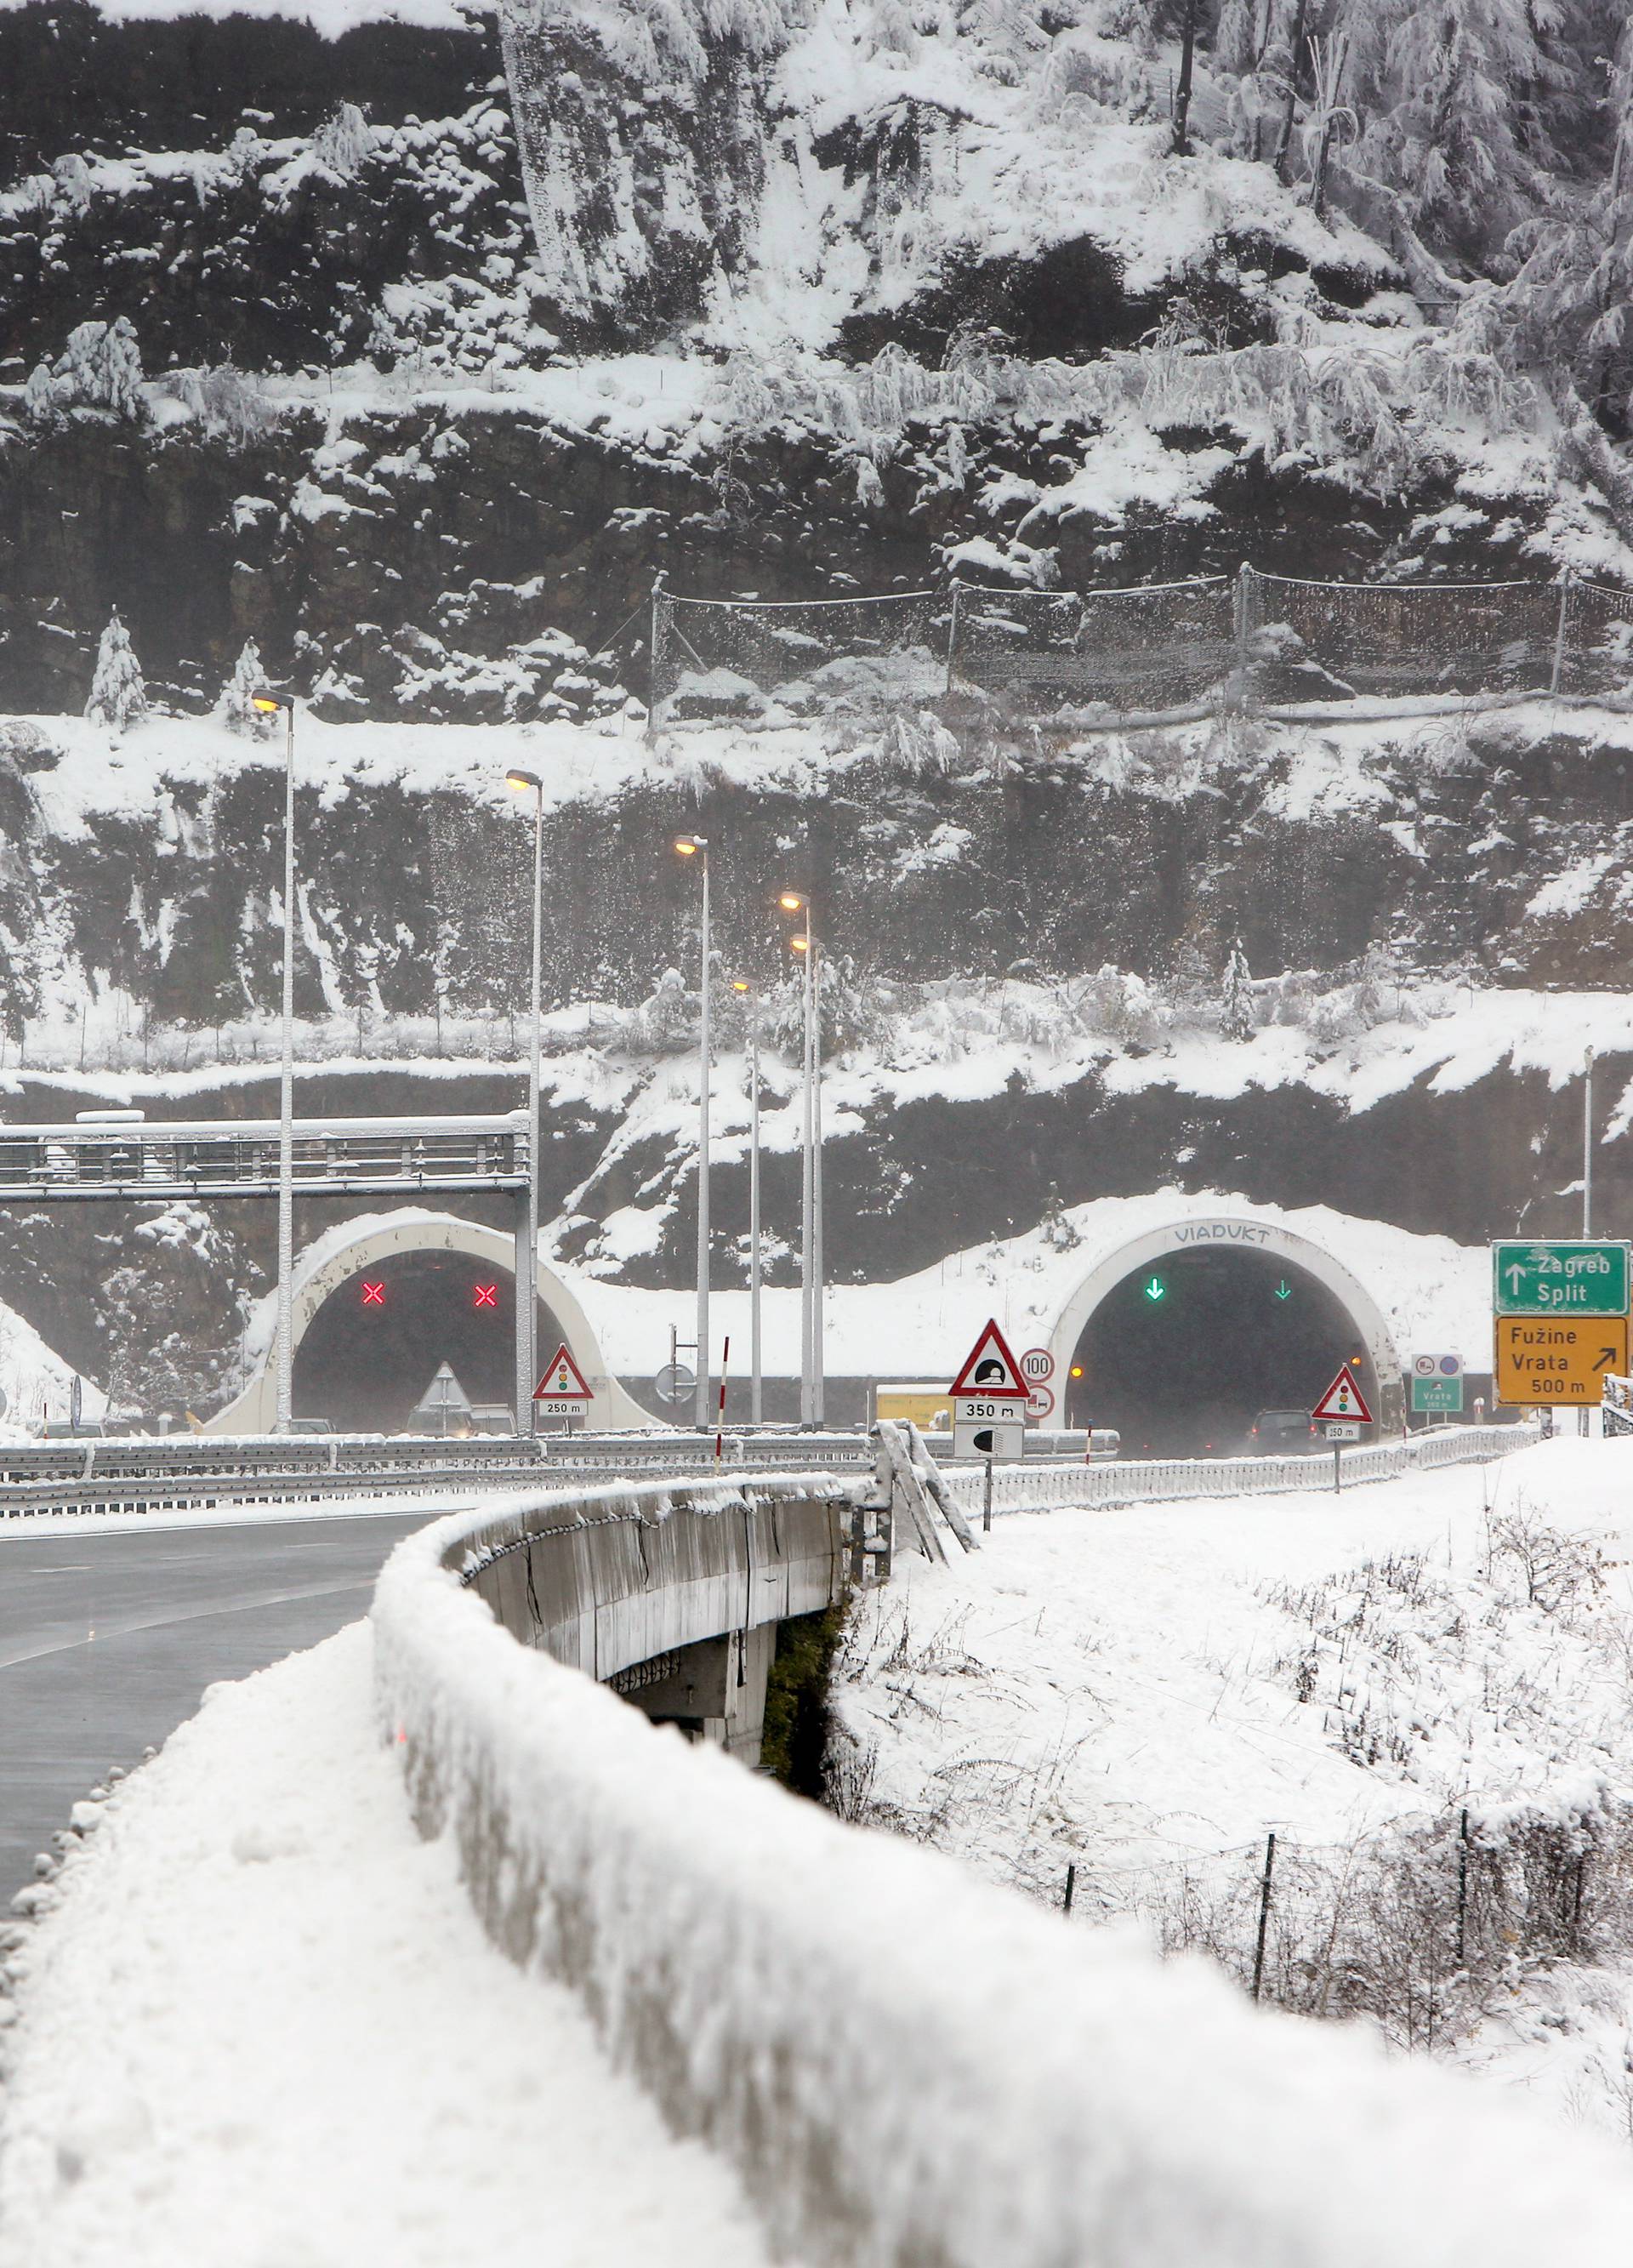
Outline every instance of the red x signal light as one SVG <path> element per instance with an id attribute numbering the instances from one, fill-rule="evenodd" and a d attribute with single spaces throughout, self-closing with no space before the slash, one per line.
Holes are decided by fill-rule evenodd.
<path id="1" fill-rule="evenodd" d="M 364 1279 L 361 1285 L 361 1304 L 365 1307 L 383 1307 L 386 1303 L 386 1288 L 383 1280 Z"/>
<path id="2" fill-rule="evenodd" d="M 497 1283 L 479 1283 L 474 1286 L 472 1305 L 476 1308 L 497 1309 Z"/>

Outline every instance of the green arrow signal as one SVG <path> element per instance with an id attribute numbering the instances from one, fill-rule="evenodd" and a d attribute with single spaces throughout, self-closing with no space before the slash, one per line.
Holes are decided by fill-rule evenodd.
<path id="1" fill-rule="evenodd" d="M 1278 1284 L 1274 1294 L 1278 1300 L 1284 1300 L 1291 1295 L 1291 1287 L 1288 1285 L 1284 1278 Z"/>
<path id="2" fill-rule="evenodd" d="M 1166 1295 L 1166 1285 L 1160 1278 L 1154 1275 L 1144 1287 L 1144 1297 L 1154 1303 L 1160 1301 Z"/>

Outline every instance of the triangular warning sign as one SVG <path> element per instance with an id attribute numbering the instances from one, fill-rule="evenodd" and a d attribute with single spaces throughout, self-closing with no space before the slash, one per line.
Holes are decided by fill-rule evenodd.
<path id="1" fill-rule="evenodd" d="M 416 1412 L 448 1411 L 468 1414 L 472 1406 L 467 1395 L 448 1363 L 445 1360 L 439 1366 L 415 1408 Z"/>
<path id="2" fill-rule="evenodd" d="M 533 1392 L 533 1400 L 537 1401 L 566 1399 L 588 1401 L 593 1397 L 567 1346 L 563 1343 L 546 1367 Z"/>
<path id="3" fill-rule="evenodd" d="M 1030 1395 L 1030 1387 L 1021 1375 L 1020 1367 L 995 1322 L 989 1319 L 949 1390 L 953 1395 L 975 1393 L 995 1396 L 1011 1396 L 1024 1402 Z"/>
<path id="4" fill-rule="evenodd" d="M 1356 1421 L 1371 1425 L 1373 1420 L 1353 1371 L 1347 1364 L 1341 1369 L 1312 1412 L 1312 1421 Z"/>

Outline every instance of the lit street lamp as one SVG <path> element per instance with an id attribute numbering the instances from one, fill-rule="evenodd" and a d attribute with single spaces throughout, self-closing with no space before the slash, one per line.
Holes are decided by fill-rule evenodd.
<path id="1" fill-rule="evenodd" d="M 536 1250 L 540 1206 L 539 1131 L 541 1051 L 542 779 L 537 774 L 516 766 L 505 771 L 505 784 L 519 792 L 534 794 L 530 1036 L 527 1114 L 528 1183 L 524 1235 L 518 1240 L 515 1292 L 517 1311 L 515 1432 L 519 1435 L 533 1432 L 537 1410 L 533 1394 L 538 1378 L 537 1358 Z"/>
<path id="2" fill-rule="evenodd" d="M 802 1357 L 801 1423 L 820 1428 L 825 1422 L 825 1366 L 823 1339 L 823 1287 L 820 1006 L 820 946 L 815 931 L 813 906 L 807 894 L 790 890 L 782 893 L 777 902 L 785 912 L 804 912 L 804 932 L 789 939 L 791 949 L 804 955 L 804 1127 L 801 1281 L 802 1285 Z"/>
<path id="3" fill-rule="evenodd" d="M 750 1223 L 750 1292 L 751 1423 L 757 1425 L 762 1421 L 762 1371 L 761 1321 L 762 1278 L 761 1227 L 760 1064 L 761 998 L 748 983 L 735 980 L 732 990 L 749 998 L 752 1010 L 749 1027 L 750 1131 L 749 1218 Z"/>
<path id="4" fill-rule="evenodd" d="M 252 696 L 252 706 L 260 713 L 274 717 L 282 711 L 286 718 L 283 850 L 283 956 L 280 1052 L 280 1110 L 277 1206 L 277 1343 L 276 1432 L 287 1434 L 292 1425 L 292 1299 L 293 1179 L 292 1174 L 294 954 L 295 708 L 293 699 L 264 694 Z"/>
<path id="5" fill-rule="evenodd" d="M 700 1429 L 707 1427 L 709 1377 L 710 1213 L 710 956 L 708 839 L 690 834 L 676 838 L 673 848 L 680 857 L 699 861 L 702 887 L 701 918 L 699 1151 L 697 1200 L 696 1328 L 695 1421 Z"/>

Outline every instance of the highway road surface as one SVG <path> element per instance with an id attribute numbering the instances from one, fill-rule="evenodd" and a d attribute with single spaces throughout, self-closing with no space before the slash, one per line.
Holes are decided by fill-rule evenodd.
<path id="1" fill-rule="evenodd" d="M 432 1506 L 373 1514 L 99 1533 L 94 1530 L 0 1539 L 0 1916 L 79 1798 L 113 1766 L 131 1767 L 195 1710 L 202 1690 L 217 1680 L 239 1678 L 327 1636 L 366 1612 L 377 1570 L 397 1539 L 457 1506 L 445 1496 Z"/>

